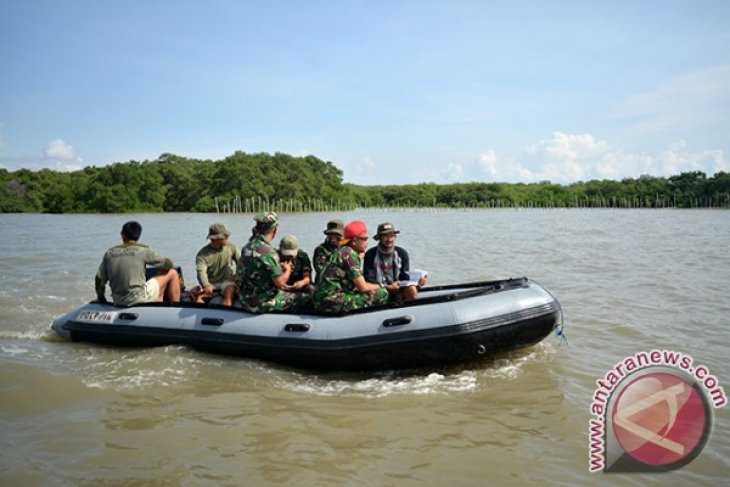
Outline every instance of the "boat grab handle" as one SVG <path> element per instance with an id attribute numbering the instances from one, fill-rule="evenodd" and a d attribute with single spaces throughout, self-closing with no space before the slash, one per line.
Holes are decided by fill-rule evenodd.
<path id="1" fill-rule="evenodd" d="M 216 326 L 220 326 L 224 323 L 224 319 L 220 318 L 213 318 L 207 317 L 209 318 L 202 318 L 201 322 L 203 325 Z"/>
<path id="2" fill-rule="evenodd" d="M 390 327 L 403 325 L 411 323 L 413 317 L 409 316 L 401 316 L 403 317 L 390 318 L 383 321 L 382 325 L 385 327 Z"/>
<path id="3" fill-rule="evenodd" d="M 289 324 L 285 325 L 284 330 L 290 332 L 305 332 L 309 330 L 310 329 L 310 325 L 305 323 L 303 324 Z"/>
<path id="4" fill-rule="evenodd" d="M 137 313 L 133 313 L 123 312 L 119 314 L 119 319 L 132 321 L 137 319 L 139 315 Z"/>

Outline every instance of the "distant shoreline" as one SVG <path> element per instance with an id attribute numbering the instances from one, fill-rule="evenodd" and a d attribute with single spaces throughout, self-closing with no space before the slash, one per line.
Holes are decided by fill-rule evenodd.
<path id="1" fill-rule="evenodd" d="M 164 212 L 253 213 L 262 211 L 293 212 L 326 212 L 351 211 L 357 208 L 464 209 L 502 209 L 615 208 L 619 209 L 704 208 L 730 208 L 730 173 L 721 171 L 709 177 L 702 171 L 685 172 L 671 177 L 641 176 L 635 179 L 581 181 L 565 185 L 545 181 L 533 183 L 478 182 L 445 184 L 427 183 L 396 185 L 362 186 L 343 182 L 343 172 L 333 164 L 313 156 L 297 157 L 282 153 L 236 153 L 221 160 L 201 160 L 166 154 L 153 161 L 117 163 L 102 167 L 89 167 L 73 172 L 58 172 L 47 169 L 36 171 L 23 169 L 11 172 L 0 168 L 0 213 L 155 213 Z"/>
<path id="2" fill-rule="evenodd" d="M 510 207 L 496 208 L 476 207 L 472 208 L 418 207 L 374 207 L 370 208 L 356 208 L 348 210 L 287 211 L 276 212 L 282 215 L 302 215 L 316 213 L 330 214 L 357 213 L 373 214 L 412 213 L 430 213 L 451 212 L 455 213 L 520 212 L 598 211 L 611 211 L 622 212 L 637 211 L 658 212 L 677 211 L 681 212 L 692 211 L 728 211 L 730 207 L 706 207 L 684 208 L 669 207 L 665 208 L 638 208 L 558 207 L 546 208 Z M 172 211 L 136 212 L 101 213 L 95 212 L 55 213 L 39 212 L 5 212 L 0 214 L 9 216 L 16 215 L 77 216 L 131 215 L 183 215 L 187 214 L 192 215 L 212 214 L 238 216 L 253 216 L 257 213 L 251 212 L 222 212 Z"/>

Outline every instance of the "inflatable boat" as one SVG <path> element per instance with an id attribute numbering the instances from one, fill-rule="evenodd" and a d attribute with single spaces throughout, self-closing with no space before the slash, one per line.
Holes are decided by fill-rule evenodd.
<path id="1" fill-rule="evenodd" d="M 65 339 L 118 346 L 148 347 L 153 346 L 182 345 L 210 352 L 254 358 L 312 370 L 351 371 L 380 370 L 446 366 L 473 361 L 493 354 L 537 344 L 555 329 L 561 316 L 560 304 L 550 292 L 526 278 L 475 283 L 424 287 L 415 301 L 371 308 L 337 316 L 308 313 L 299 314 L 281 313 L 251 314 L 239 308 L 210 304 L 180 303 L 149 303 L 126 307 L 91 302 L 55 320 L 51 328 Z"/>

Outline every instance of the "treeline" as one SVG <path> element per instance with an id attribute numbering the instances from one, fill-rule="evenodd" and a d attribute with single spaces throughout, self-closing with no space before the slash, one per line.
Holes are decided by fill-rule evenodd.
<path id="1" fill-rule="evenodd" d="M 165 154 L 152 161 L 117 163 L 102 167 L 88 167 L 76 172 L 34 171 L 23 169 L 11 172 L 0 168 L 0 212 L 93 213 L 153 212 L 249 212 L 266 210 L 285 211 L 334 211 L 378 207 L 423 208 L 563 208 L 567 207 L 630 208 L 730 208 L 730 173 L 720 171 L 711 177 L 700 171 L 687 172 L 667 178 L 644 175 L 636 179 L 588 181 L 562 185 L 549 182 L 529 183 L 477 183 L 362 186 L 344 183 L 342 171 L 333 164 L 312 156 L 296 157 L 281 153 L 236 153 L 221 160 L 200 160 Z"/>
<path id="2" fill-rule="evenodd" d="M 701 170 L 679 174 L 668 178 L 643 175 L 637 179 L 629 178 L 620 181 L 610 180 L 594 180 L 561 185 L 545 181 L 537 183 L 462 183 L 443 185 L 428 183 L 412 185 L 374 186 L 364 187 L 350 186 L 356 200 L 364 206 L 377 207 L 414 207 L 479 208 L 666 208 L 730 208 L 730 173 L 720 171 L 710 178 Z"/>
<path id="3" fill-rule="evenodd" d="M 73 172 L 57 172 L 46 169 L 35 172 L 25 169 L 12 172 L 0 169 L 0 212 L 92 213 L 153 212 L 206 212 L 231 210 L 233 202 L 251 198 L 255 207 L 262 208 L 278 201 L 304 201 L 315 198 L 329 201 L 342 200 L 350 194 L 343 184 L 341 170 L 329 162 L 323 161 L 313 156 L 297 157 L 281 153 L 272 154 L 262 153 L 251 154 L 238 152 L 221 160 L 200 160 L 165 154 L 153 161 L 117 163 L 102 167 L 89 167 Z"/>

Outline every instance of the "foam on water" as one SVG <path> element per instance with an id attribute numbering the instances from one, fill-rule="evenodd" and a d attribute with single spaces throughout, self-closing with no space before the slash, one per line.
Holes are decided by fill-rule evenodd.
<path id="1" fill-rule="evenodd" d="M 366 378 L 344 378 L 330 379 L 325 376 L 307 375 L 298 373 L 283 377 L 278 377 L 277 385 L 286 390 L 318 396 L 349 396 L 375 398 L 397 394 L 414 395 L 446 395 L 476 390 L 481 382 L 497 380 L 511 380 L 517 378 L 528 364 L 547 360 L 555 351 L 550 345 L 538 345 L 534 350 L 524 354 L 513 354 L 477 366 L 473 369 L 418 373 L 417 371 L 403 372 L 388 371 Z"/>
<path id="2" fill-rule="evenodd" d="M 192 360 L 187 356 L 176 353 L 183 347 L 163 347 L 165 348 L 141 351 L 134 353 L 130 352 L 119 355 L 117 350 L 102 349 L 98 352 L 93 351 L 85 355 L 84 359 L 87 363 L 83 381 L 88 387 L 99 389 L 109 389 L 119 391 L 130 391 L 158 387 L 169 387 L 178 385 L 186 381 L 190 373 L 195 367 L 196 360 Z M 102 359 L 99 355 L 111 355 L 106 359 Z"/>
<path id="3" fill-rule="evenodd" d="M 433 372 L 425 376 L 401 377 L 389 374 L 384 376 L 361 380 L 326 380 L 301 376 L 298 381 L 282 381 L 278 386 L 291 391 L 319 396 L 344 396 L 381 397 L 393 394 L 413 394 L 417 395 L 434 394 L 444 394 L 469 390 L 473 389 L 476 385 L 476 374 L 472 371 L 466 371 L 453 375 L 445 375 Z"/>
<path id="4" fill-rule="evenodd" d="M 161 369 L 139 369 L 123 374 L 105 374 L 101 377 L 96 379 L 88 379 L 84 380 L 85 385 L 91 388 L 101 389 L 130 390 L 147 388 L 151 386 L 169 387 L 178 383 L 185 379 L 186 374 L 184 369 L 168 367 Z"/>
<path id="5" fill-rule="evenodd" d="M 28 340 L 32 341 L 46 339 L 52 334 L 56 334 L 49 331 L 48 327 L 45 326 L 41 329 L 12 330 L 0 330 L 0 339 L 15 340 Z"/>
<path id="6" fill-rule="evenodd" d="M 13 356 L 22 355 L 28 353 L 29 349 L 16 346 L 12 345 L 2 345 L 0 348 L 0 353 Z"/>

